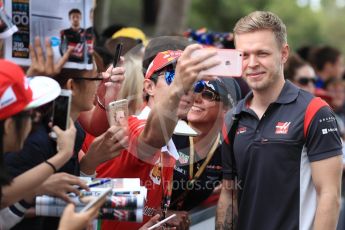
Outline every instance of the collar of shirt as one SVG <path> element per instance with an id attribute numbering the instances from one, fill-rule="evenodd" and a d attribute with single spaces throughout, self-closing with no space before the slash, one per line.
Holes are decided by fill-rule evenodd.
<path id="1" fill-rule="evenodd" d="M 286 80 L 282 90 L 278 98 L 274 103 L 283 104 L 287 104 L 292 102 L 295 101 L 298 96 L 299 92 L 299 88 L 292 83 L 288 80 Z M 246 97 L 239 102 L 235 109 L 234 114 L 237 115 L 241 113 L 242 111 L 246 111 L 248 110 L 246 106 L 249 103 L 247 102 L 253 98 L 253 92 L 251 91 L 252 92 L 248 93 Z"/>

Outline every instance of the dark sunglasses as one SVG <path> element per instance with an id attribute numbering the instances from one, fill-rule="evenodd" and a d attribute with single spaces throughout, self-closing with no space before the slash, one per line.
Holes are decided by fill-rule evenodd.
<path id="1" fill-rule="evenodd" d="M 305 86 L 309 84 L 310 83 L 316 84 L 314 83 L 316 83 L 316 79 L 314 78 L 302 77 L 298 79 L 297 82 L 302 85 Z"/>
<path id="2" fill-rule="evenodd" d="M 175 76 L 175 70 L 173 69 L 168 69 L 163 72 L 157 73 L 156 76 L 157 77 L 163 74 L 164 74 L 166 83 L 169 85 L 171 84 Z M 205 84 L 204 81 L 199 81 L 194 84 L 194 92 L 198 93 L 203 92 L 201 91 L 205 88 Z"/>
<path id="3" fill-rule="evenodd" d="M 204 100 L 211 101 L 220 101 L 220 96 L 214 92 L 210 90 L 205 89 L 201 92 L 201 96 Z"/>
<path id="4" fill-rule="evenodd" d="M 97 76 L 96 76 L 94 77 L 89 78 L 83 77 L 73 77 L 71 78 L 75 80 L 79 80 L 94 81 L 101 81 L 105 78 Z"/>

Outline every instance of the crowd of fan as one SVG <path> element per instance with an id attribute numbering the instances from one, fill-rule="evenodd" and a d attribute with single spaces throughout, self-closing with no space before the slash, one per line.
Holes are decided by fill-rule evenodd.
<path id="1" fill-rule="evenodd" d="M 79 193 L 78 187 L 89 189 L 78 176 L 122 178 L 139 178 L 148 189 L 148 196 L 144 211 L 144 225 L 138 223 L 102 221 L 102 229 L 146 229 L 158 221 L 163 215 L 178 214 L 167 224 L 178 229 L 188 229 L 190 225 L 189 211 L 220 192 L 222 177 L 221 149 L 223 125 L 226 114 L 250 91 L 242 78 L 204 77 L 201 83 L 203 88 L 199 89 L 194 84 L 200 80 L 198 73 L 204 69 L 217 64 L 210 62 L 207 67 L 202 62 L 215 54 L 211 51 L 205 56 L 193 59 L 190 53 L 203 47 L 192 40 L 181 36 L 166 36 L 149 39 L 137 28 L 116 28 L 109 38 L 99 35 L 93 53 L 93 70 L 67 69 L 62 66 L 68 58 L 68 52 L 61 62 L 54 64 L 49 41 L 44 44 L 46 52 L 42 51 L 40 40 L 36 39 L 30 50 L 32 65 L 24 72 L 21 67 L 6 60 L 0 60 L 0 98 L 1 165 L 0 169 L 1 197 L 0 226 L 4 229 L 83 229 L 96 217 L 101 203 L 84 213 L 76 213 L 72 204 L 67 206 L 61 218 L 35 217 L 33 210 L 35 196 L 42 194 L 56 196 L 68 201 L 67 193 Z M 345 139 L 345 103 L 344 62 L 342 53 L 336 48 L 328 46 L 313 47 L 302 47 L 289 57 L 284 68 L 285 77 L 297 86 L 327 101 L 334 111 L 341 136 Z M 57 88 L 72 90 L 71 117 L 70 127 L 63 131 L 50 123 L 51 103 L 58 94 L 53 95 Z M 106 111 L 107 103 L 124 98 L 129 99 L 129 119 L 109 128 Z M 187 121 L 190 127 L 198 131 L 199 136 L 189 137 L 173 134 L 176 123 Z M 112 66 L 113 54 L 118 43 L 124 43 L 121 61 L 116 67 Z M 5 106 L 4 98 L 12 93 L 16 101 Z M 46 101 L 34 97 L 38 92 L 46 96 Z M 54 141 L 49 134 L 53 128 L 58 138 Z M 169 190 L 170 178 L 178 185 Z M 192 179 L 194 184 L 193 188 L 185 188 Z M 13 92 L 7 91 L 11 85 Z M 169 205 L 168 211 L 163 210 Z"/>

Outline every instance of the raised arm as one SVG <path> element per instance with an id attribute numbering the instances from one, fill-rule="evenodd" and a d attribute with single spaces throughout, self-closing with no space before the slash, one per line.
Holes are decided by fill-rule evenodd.
<path id="1" fill-rule="evenodd" d="M 1 200 L 1 208 L 6 207 L 24 198 L 27 194 L 22 191 L 33 192 L 51 175 L 57 170 L 63 166 L 70 158 L 73 154 L 73 150 L 76 133 L 76 130 L 74 124 L 71 119 L 71 124 L 70 128 L 65 131 L 63 131 L 56 126 L 52 127 L 58 136 L 57 145 L 59 149 L 58 153 L 46 161 L 42 163 L 22 174 L 13 179 L 11 184 L 2 188 L 3 196 Z"/>
<path id="2" fill-rule="evenodd" d="M 97 91 L 96 102 L 94 107 L 91 111 L 82 112 L 79 117 L 78 120 L 87 132 L 94 136 L 99 136 L 105 132 L 106 132 L 109 126 L 106 114 L 106 106 L 111 102 L 117 99 L 119 93 L 124 79 L 124 74 L 125 70 L 123 66 L 124 60 L 121 56 L 120 66 L 114 68 L 111 66 L 102 74 L 105 80 L 104 82 L 102 82 Z M 109 77 L 112 81 L 106 81 Z"/>
<path id="3" fill-rule="evenodd" d="M 141 158 L 150 158 L 156 150 L 167 144 L 172 135 L 177 122 L 177 110 L 181 97 L 190 90 L 195 82 L 200 79 L 199 72 L 218 64 L 217 62 L 210 62 L 206 64 L 203 61 L 213 56 L 216 53 L 211 51 L 207 54 L 194 58 L 190 57 L 193 51 L 201 48 L 201 46 L 195 44 L 187 47 L 177 62 L 177 65 L 175 71 L 175 78 L 167 90 L 158 95 L 155 95 L 156 100 L 153 106 L 149 116 L 144 130 L 140 135 L 138 141 L 139 146 L 138 148 L 138 153 Z"/>

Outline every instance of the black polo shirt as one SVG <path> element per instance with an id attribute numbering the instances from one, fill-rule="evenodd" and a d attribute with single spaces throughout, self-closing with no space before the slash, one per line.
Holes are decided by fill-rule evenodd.
<path id="1" fill-rule="evenodd" d="M 307 106 L 313 98 L 311 94 L 298 88 L 287 80 L 277 100 L 269 106 L 261 119 L 247 106 L 253 95 L 252 93 L 246 96 L 237 106 L 234 114 L 240 118 L 233 147 L 235 163 L 231 158 L 232 151 L 228 144 L 223 144 L 222 154 L 223 160 L 223 178 L 231 180 L 237 176 L 238 184 L 239 229 L 279 230 L 292 229 L 312 229 L 317 204 L 315 187 L 312 182 L 310 163 L 342 154 L 341 143 L 334 114 L 328 106 L 322 107 L 312 118 L 306 137 L 304 137 L 304 120 Z M 231 171 L 233 162 L 236 166 L 235 171 Z"/>
<path id="2" fill-rule="evenodd" d="M 179 159 L 174 167 L 173 182 L 173 189 L 170 209 L 177 210 L 177 205 L 175 202 L 184 192 L 187 188 L 189 191 L 187 195 L 184 200 L 183 204 L 180 210 L 189 210 L 195 207 L 210 196 L 213 191 L 215 187 L 219 185 L 222 179 L 221 147 L 221 145 L 219 145 L 210 161 L 206 167 L 204 171 L 199 178 L 192 187 L 187 184 L 189 180 L 189 164 L 190 148 L 189 137 L 183 136 L 173 135 L 172 139 L 178 151 L 179 155 Z M 196 173 L 205 160 L 206 159 L 199 159 L 193 165 L 194 169 L 193 170 L 194 174 Z M 196 152 L 194 156 L 197 156 Z"/>

